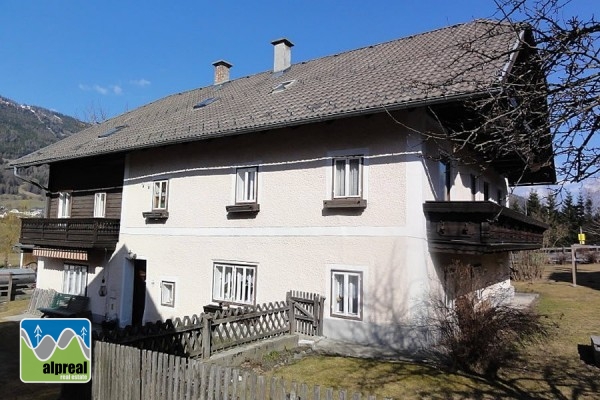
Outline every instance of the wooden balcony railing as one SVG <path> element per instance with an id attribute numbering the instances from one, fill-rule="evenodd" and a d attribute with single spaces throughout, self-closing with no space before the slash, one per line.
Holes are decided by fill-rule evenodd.
<path id="1" fill-rule="evenodd" d="M 430 250 L 439 252 L 462 253 L 490 253 L 504 251 L 511 251 L 537 249 L 542 247 L 544 231 L 549 227 L 541 222 L 518 212 L 491 202 L 483 201 L 446 201 L 444 202 L 426 202 L 423 206 L 427 221 L 427 231 Z"/>
<path id="2" fill-rule="evenodd" d="M 38 218 L 26 218 L 22 220 L 20 242 L 22 244 L 90 249 L 95 248 L 106 248 L 111 250 L 115 248 L 119 237 L 120 223 L 120 219 L 92 218 L 62 218 L 58 219 Z"/>

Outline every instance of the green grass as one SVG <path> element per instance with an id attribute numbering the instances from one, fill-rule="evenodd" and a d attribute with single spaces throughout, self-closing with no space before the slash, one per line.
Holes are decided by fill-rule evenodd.
<path id="1" fill-rule="evenodd" d="M 481 376 L 447 372 L 432 365 L 402 362 L 382 362 L 375 360 L 320 356 L 309 356 L 296 363 L 278 368 L 268 374 L 293 381 L 326 387 L 340 388 L 380 396 L 407 399 L 514 398 L 557 399 L 600 399 L 599 388 L 600 370 L 591 364 L 590 334 L 600 334 L 600 265 L 580 265 L 578 273 L 578 287 L 573 287 L 570 282 L 571 277 L 570 266 L 548 266 L 545 280 L 533 283 L 514 283 L 518 291 L 535 292 L 541 294 L 536 308 L 548 323 L 550 334 L 544 341 L 531 344 L 526 347 L 516 362 L 501 369 L 497 379 L 489 379 Z"/>

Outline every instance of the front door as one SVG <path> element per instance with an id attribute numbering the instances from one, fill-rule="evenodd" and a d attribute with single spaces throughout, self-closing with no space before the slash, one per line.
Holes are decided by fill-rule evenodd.
<path id="1" fill-rule="evenodd" d="M 133 290 L 132 313 L 132 325 L 141 325 L 143 320 L 146 296 L 146 260 L 134 260 L 134 269 Z"/>

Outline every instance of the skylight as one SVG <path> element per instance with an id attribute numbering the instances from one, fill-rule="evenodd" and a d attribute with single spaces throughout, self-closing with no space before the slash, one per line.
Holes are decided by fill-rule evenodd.
<path id="1" fill-rule="evenodd" d="M 211 97 L 201 101 L 192 107 L 195 109 L 201 108 L 205 107 L 218 100 L 218 98 L 216 97 Z"/>
<path id="2" fill-rule="evenodd" d="M 296 82 L 296 80 L 292 80 L 288 81 L 282 82 L 274 86 L 273 86 L 271 94 L 272 93 L 276 93 L 281 92 L 285 90 Z"/>
<path id="3" fill-rule="evenodd" d="M 114 134 L 127 127 L 127 125 L 123 125 L 119 126 L 111 128 L 104 132 L 99 135 L 98 134 L 98 138 L 105 138 L 110 136 Z"/>

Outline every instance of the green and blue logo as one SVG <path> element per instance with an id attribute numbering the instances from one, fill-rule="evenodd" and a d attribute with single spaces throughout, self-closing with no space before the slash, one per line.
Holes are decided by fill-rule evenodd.
<path id="1" fill-rule="evenodd" d="M 78 318 L 58 318 L 54 319 L 42 318 L 22 319 L 20 326 L 20 378 L 23 383 L 84 383 L 90 381 L 91 377 L 91 323 L 88 319 Z"/>

